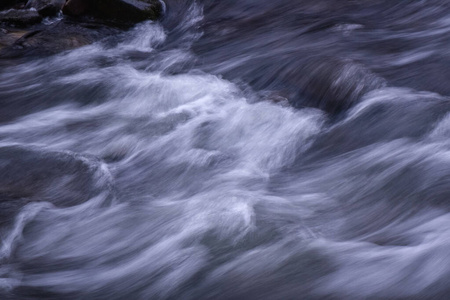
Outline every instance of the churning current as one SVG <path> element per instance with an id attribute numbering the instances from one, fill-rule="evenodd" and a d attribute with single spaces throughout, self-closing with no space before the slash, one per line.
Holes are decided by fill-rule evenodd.
<path id="1" fill-rule="evenodd" d="M 0 73 L 0 299 L 446 299 L 450 291 L 450 44 L 450 4 L 444 0 L 415 1 L 261 0 L 239 0 L 209 1 L 169 0 L 163 20 L 143 22 L 126 31 L 87 46 L 47 57 L 33 58 L 3 64 Z"/>

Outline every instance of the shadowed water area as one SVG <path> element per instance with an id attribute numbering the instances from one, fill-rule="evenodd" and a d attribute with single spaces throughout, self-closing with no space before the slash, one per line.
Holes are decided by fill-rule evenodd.
<path id="1" fill-rule="evenodd" d="M 239 0 L 208 1 L 166 0 L 163 19 L 143 22 L 125 31 L 118 31 L 91 45 L 51 55 L 0 59 L 0 299 L 446 299 L 450 290 L 450 12 L 448 1 L 335 0 L 271 1 Z"/>

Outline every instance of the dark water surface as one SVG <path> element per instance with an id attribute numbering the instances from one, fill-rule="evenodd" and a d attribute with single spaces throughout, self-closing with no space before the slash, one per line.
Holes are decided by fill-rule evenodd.
<path id="1" fill-rule="evenodd" d="M 285 0 L 271 1 L 241 0 L 205 1 L 169 0 L 163 21 L 137 24 L 133 29 L 95 44 L 50 57 L 26 60 L 0 68 L 0 299 L 448 299 L 450 286 L 450 3 L 444 0 L 400 1 Z"/>

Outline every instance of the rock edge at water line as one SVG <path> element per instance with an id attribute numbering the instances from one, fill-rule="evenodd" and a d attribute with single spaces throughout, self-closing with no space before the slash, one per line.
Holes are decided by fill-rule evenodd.
<path id="1" fill-rule="evenodd" d="M 161 2 L 157 0 L 68 0 L 63 7 L 63 13 L 70 16 L 91 16 L 102 19 L 114 20 L 129 23 L 135 23 L 147 20 L 155 20 L 160 16 L 162 8 Z"/>

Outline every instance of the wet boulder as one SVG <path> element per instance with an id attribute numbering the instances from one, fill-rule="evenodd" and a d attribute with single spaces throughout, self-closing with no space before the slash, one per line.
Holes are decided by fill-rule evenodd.
<path id="1" fill-rule="evenodd" d="M 70 16 L 80 16 L 88 13 L 90 6 L 90 0 L 67 0 L 65 4 L 62 9 L 63 13 Z"/>
<path id="2" fill-rule="evenodd" d="M 299 72 L 295 77 L 296 84 L 299 91 L 296 97 L 290 100 L 291 104 L 295 107 L 314 107 L 322 109 L 330 113 L 338 113 L 351 107 L 360 101 L 361 97 L 368 92 L 385 86 L 385 80 L 376 75 L 362 65 L 349 60 L 344 60 L 333 58 L 324 58 L 323 57 L 310 60 L 304 64 Z"/>
<path id="3" fill-rule="evenodd" d="M 33 10 L 22 10 L 13 9 L 1 12 L 0 13 L 0 23 L 4 23 L 15 26 L 24 27 L 38 23 L 42 21 L 42 18 L 37 11 Z"/>
<path id="4" fill-rule="evenodd" d="M 45 17 L 52 16 L 56 15 L 61 10 L 65 3 L 65 0 L 29 0 L 26 5 L 26 8 L 33 8 L 37 10 L 40 15 Z"/>
<path id="5" fill-rule="evenodd" d="M 85 22 L 69 20 L 61 20 L 60 22 L 37 30 L 31 31 L 16 40 L 13 44 L 3 48 L 0 47 L 0 58 L 8 59 L 13 58 L 18 58 L 26 56 L 35 56 L 50 55 L 73 49 L 93 43 L 107 37 L 121 32 L 120 29 L 108 26 L 104 24 L 96 22 Z"/>
<path id="6" fill-rule="evenodd" d="M 110 174 L 104 164 L 94 157 L 65 151 L 56 151 L 39 148 L 13 145 L 0 147 L 0 190 L 0 226 L 8 225 L 23 206 L 30 202 L 43 201 L 49 202 L 59 207 L 66 207 L 80 204 L 101 193 L 110 193 L 112 186 Z"/>
<path id="7" fill-rule="evenodd" d="M 16 30 L 18 29 L 13 30 L 9 30 L 2 28 L 0 28 L 0 50 L 3 48 L 11 46 L 19 39 L 24 35 L 28 32 L 24 30 Z"/>
<path id="8" fill-rule="evenodd" d="M 157 19 L 160 15 L 162 9 L 161 2 L 157 0 L 68 0 L 63 8 L 63 13 L 72 16 L 82 16 L 87 15 L 102 19 L 113 20 L 129 23 L 134 23 L 143 21 L 148 19 L 153 20 Z"/>

